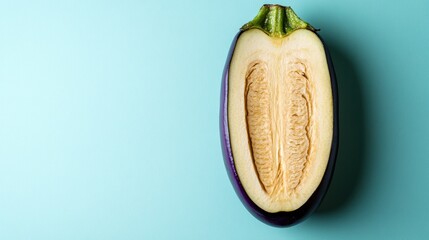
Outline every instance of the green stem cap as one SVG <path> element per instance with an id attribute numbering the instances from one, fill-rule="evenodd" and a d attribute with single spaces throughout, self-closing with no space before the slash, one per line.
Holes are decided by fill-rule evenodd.
<path id="1" fill-rule="evenodd" d="M 286 36 L 290 34 L 294 31 L 300 29 L 306 29 L 314 32 L 318 30 L 316 29 L 306 22 L 300 19 L 294 12 L 291 7 L 278 5 L 266 4 L 262 6 L 257 15 L 253 20 L 244 25 L 241 29 L 243 31 L 254 29 L 259 29 L 263 31 L 271 37 L 276 37 L 281 38 Z"/>

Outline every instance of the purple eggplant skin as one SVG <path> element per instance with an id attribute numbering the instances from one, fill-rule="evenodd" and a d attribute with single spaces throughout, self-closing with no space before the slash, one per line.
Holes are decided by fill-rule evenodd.
<path id="1" fill-rule="evenodd" d="M 234 159 L 232 152 L 229 135 L 228 114 L 228 82 L 230 65 L 237 41 L 243 31 L 239 31 L 233 39 L 228 55 L 222 77 L 221 92 L 220 115 L 220 125 L 221 143 L 226 170 L 230 180 L 236 193 L 243 204 L 252 215 L 266 224 L 277 227 L 288 227 L 299 223 L 309 217 L 320 205 L 329 187 L 334 171 L 339 142 L 339 111 L 338 94 L 336 77 L 332 61 L 328 50 L 320 35 L 316 33 L 323 43 L 330 74 L 333 102 L 333 136 L 329 160 L 323 177 L 320 184 L 312 195 L 305 204 L 298 209 L 291 212 L 285 212 L 269 213 L 258 207 L 250 198 L 244 189 L 235 168 Z"/>

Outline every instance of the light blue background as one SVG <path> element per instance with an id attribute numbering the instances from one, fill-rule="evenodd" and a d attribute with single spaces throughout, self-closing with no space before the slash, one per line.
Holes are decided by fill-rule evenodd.
<path id="1" fill-rule="evenodd" d="M 292 6 L 301 17 L 319 29 L 332 53 L 339 81 L 341 113 L 341 139 L 339 156 L 334 180 L 322 206 L 310 219 L 292 228 L 284 229 L 272 228 L 253 218 L 240 203 L 228 181 L 221 154 L 218 127 L 218 112 L 221 74 L 231 40 L 241 25 L 254 17 L 263 2 L 257 1 L 207 1 L 184 0 L 174 1 L 0 1 L 0 239 L 10 240 L 33 239 L 333 239 L 422 239 L 429 236 L 429 160 L 429 106 L 429 29 L 429 2 L 425 0 L 398 2 L 383 0 L 344 1 L 340 0 L 294 0 L 276 2 Z"/>

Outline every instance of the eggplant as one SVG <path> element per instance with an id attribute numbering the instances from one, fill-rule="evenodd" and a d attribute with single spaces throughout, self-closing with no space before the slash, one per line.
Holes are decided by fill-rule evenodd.
<path id="1" fill-rule="evenodd" d="M 224 161 L 229 178 L 237 195 L 249 212 L 256 218 L 269 225 L 280 227 L 292 226 L 304 220 L 317 209 L 326 193 L 333 174 L 339 141 L 337 84 L 333 64 L 327 48 L 314 27 L 299 18 L 291 8 L 279 5 L 264 4 L 254 19 L 242 27 L 233 40 L 229 52 L 222 77 L 220 115 L 220 134 Z"/>

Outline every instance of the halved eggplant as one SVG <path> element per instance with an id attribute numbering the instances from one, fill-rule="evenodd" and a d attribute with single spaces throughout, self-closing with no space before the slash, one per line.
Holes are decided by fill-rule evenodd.
<path id="1" fill-rule="evenodd" d="M 245 206 L 255 217 L 268 224 L 276 226 L 290 226 L 304 220 L 319 206 L 328 188 L 333 173 L 338 145 L 338 105 L 337 86 L 332 62 L 326 47 L 314 28 L 297 16 L 291 8 L 278 5 L 264 5 L 254 19 L 243 26 L 233 41 L 223 73 L 220 119 L 221 140 L 226 168 L 230 179 L 237 194 Z"/>

